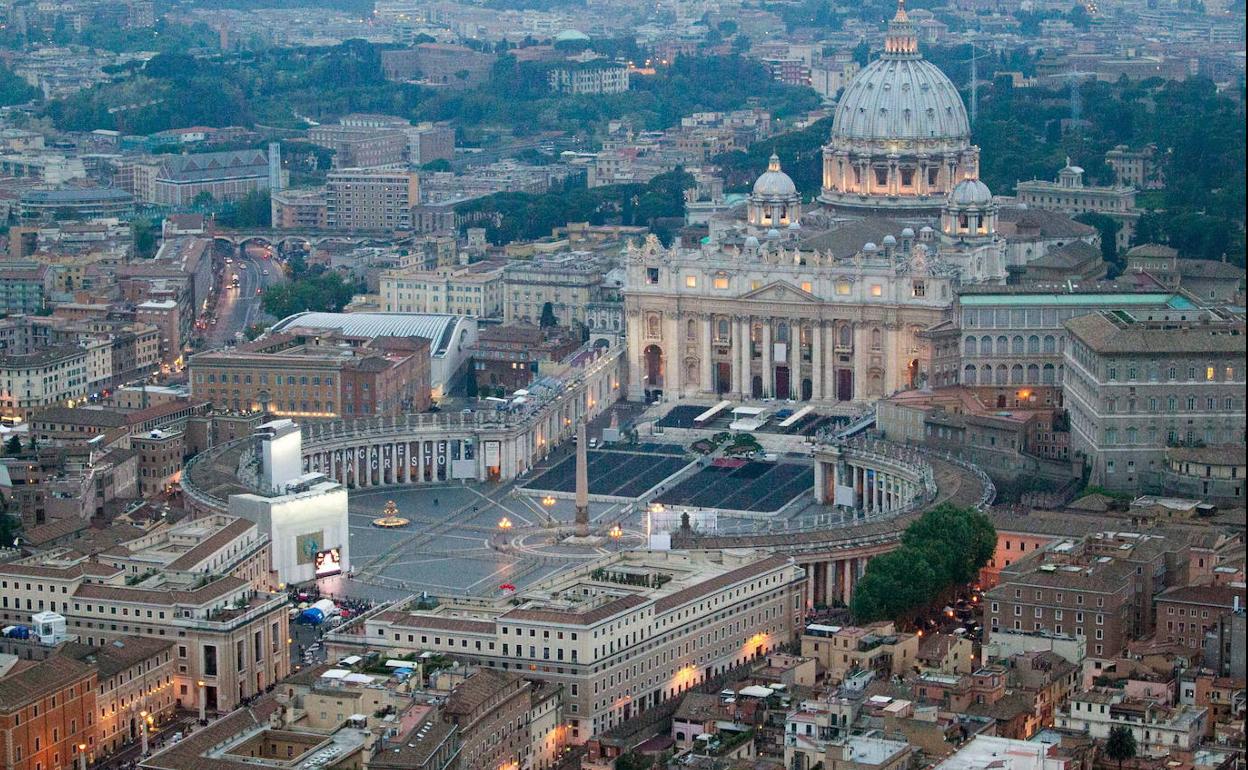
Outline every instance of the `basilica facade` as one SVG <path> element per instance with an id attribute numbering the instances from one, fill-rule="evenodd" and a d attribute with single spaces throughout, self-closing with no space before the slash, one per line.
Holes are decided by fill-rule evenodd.
<path id="1" fill-rule="evenodd" d="M 935 66 L 923 60 L 904 7 L 898 7 L 881 58 L 862 70 L 846 88 L 834 115 L 832 134 L 823 154 L 824 185 L 816 203 L 806 211 L 797 188 L 774 154 L 743 207 L 713 217 L 698 248 L 661 246 L 655 238 L 630 246 L 625 255 L 625 314 L 629 367 L 629 398 L 641 400 L 689 398 L 786 399 L 826 402 L 868 402 L 931 381 L 928 329 L 947 319 L 959 284 L 1005 282 L 1004 245 L 996 230 L 998 211 L 991 192 L 978 178 L 978 149 L 971 144 L 969 121 L 957 90 Z"/>

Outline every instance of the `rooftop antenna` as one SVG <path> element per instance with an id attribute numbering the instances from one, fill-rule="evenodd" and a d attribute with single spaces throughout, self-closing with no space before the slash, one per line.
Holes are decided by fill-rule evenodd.
<path id="1" fill-rule="evenodd" d="M 978 111 L 978 85 L 979 81 L 978 72 L 978 60 L 989 55 L 988 50 L 978 54 L 975 42 L 971 41 L 971 56 L 969 60 L 970 66 L 970 81 L 969 85 L 970 97 L 970 120 L 972 127 L 976 122 Z"/>

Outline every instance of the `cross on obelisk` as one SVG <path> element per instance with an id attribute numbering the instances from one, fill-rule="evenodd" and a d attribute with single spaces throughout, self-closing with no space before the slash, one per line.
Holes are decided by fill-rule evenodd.
<path id="1" fill-rule="evenodd" d="M 575 536 L 580 537 L 587 537 L 589 532 L 588 489 L 587 448 L 586 426 L 583 420 L 578 423 L 576 435 L 576 478 L 575 501 Z"/>

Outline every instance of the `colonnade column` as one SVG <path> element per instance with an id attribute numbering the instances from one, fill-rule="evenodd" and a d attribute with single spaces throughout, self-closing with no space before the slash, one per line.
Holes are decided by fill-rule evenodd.
<path id="1" fill-rule="evenodd" d="M 842 577 L 841 584 L 842 602 L 848 606 L 852 597 L 852 568 L 850 559 L 845 559 L 840 562 L 842 566 Z"/>
<path id="2" fill-rule="evenodd" d="M 820 504 L 827 503 L 826 488 L 826 467 L 824 462 L 817 459 L 815 463 L 815 501 Z"/>
<path id="3" fill-rule="evenodd" d="M 712 323 L 711 314 L 702 314 L 702 328 L 701 389 L 705 392 L 715 392 L 716 388 L 713 381 L 712 350 Z"/>
<path id="4" fill-rule="evenodd" d="M 835 584 L 836 582 L 836 562 L 827 560 L 824 564 L 824 589 L 825 605 L 830 605 L 836 596 Z"/>

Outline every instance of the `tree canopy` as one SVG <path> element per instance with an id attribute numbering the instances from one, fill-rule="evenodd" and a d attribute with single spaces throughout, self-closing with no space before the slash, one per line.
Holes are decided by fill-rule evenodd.
<path id="1" fill-rule="evenodd" d="M 855 620 L 862 623 L 905 617 L 934 603 L 953 587 L 970 582 L 987 562 L 995 549 L 996 533 L 986 515 L 973 509 L 964 509 L 945 504 L 925 513 L 906 528 L 899 548 L 871 560 L 864 575 L 855 588 L 850 607 Z"/>
<path id="2" fill-rule="evenodd" d="M 357 285 L 346 280 L 338 273 L 318 267 L 312 269 L 303 277 L 293 278 L 288 282 L 271 286 L 265 290 L 262 300 L 264 311 L 278 319 L 301 311 L 338 312 L 348 303 L 359 289 Z"/>

